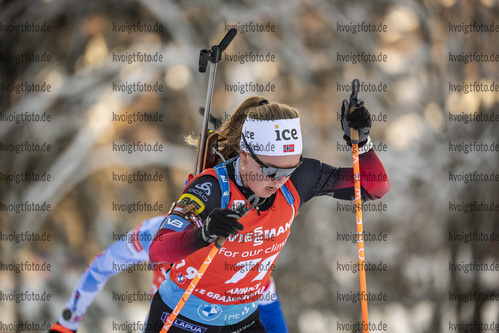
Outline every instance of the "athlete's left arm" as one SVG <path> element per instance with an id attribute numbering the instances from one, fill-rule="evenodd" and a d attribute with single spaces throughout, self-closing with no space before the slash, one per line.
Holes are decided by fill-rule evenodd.
<path id="1" fill-rule="evenodd" d="M 354 200 L 353 168 L 337 168 L 314 159 L 307 158 L 299 168 L 292 174 L 291 179 L 299 194 L 302 204 L 315 196 L 325 195 L 329 195 L 338 199 L 349 200 Z M 383 165 L 374 151 L 371 149 L 359 156 L 362 201 L 379 199 L 388 193 L 390 187 L 388 179 Z"/>

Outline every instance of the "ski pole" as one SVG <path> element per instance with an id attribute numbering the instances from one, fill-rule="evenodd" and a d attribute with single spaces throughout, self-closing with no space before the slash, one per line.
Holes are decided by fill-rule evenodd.
<path id="1" fill-rule="evenodd" d="M 365 256 L 363 231 L 362 210 L 361 195 L 360 172 L 358 147 L 359 135 L 357 130 L 350 128 L 350 135 L 352 146 L 353 167 L 354 179 L 355 206 L 357 234 L 358 254 L 360 285 L 361 298 L 362 320 L 363 333 L 369 333 L 368 312 L 368 307 L 367 300 L 362 296 L 367 294 L 365 264 Z M 354 79 L 352 82 L 352 92 L 350 98 L 350 107 L 349 112 L 352 113 L 356 108 L 357 99 L 360 83 L 358 79 Z"/>
<path id="2" fill-rule="evenodd" d="M 185 303 L 196 287 L 199 281 L 218 252 L 220 248 L 224 245 L 226 238 L 222 237 L 218 237 L 209 253 L 193 279 L 174 309 L 168 318 L 163 327 L 160 333 L 167 333 L 169 329 L 172 325 Z M 242 217 L 251 210 L 255 207 L 259 200 L 259 197 L 254 194 L 248 198 L 248 200 L 243 204 L 238 206 L 234 211 Z"/>

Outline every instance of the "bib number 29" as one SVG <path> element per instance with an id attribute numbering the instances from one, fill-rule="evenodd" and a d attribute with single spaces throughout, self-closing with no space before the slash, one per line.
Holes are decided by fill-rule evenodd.
<path id="1" fill-rule="evenodd" d="M 262 260 L 262 258 L 258 258 L 242 261 L 236 264 L 225 264 L 225 270 L 236 271 L 229 280 L 225 282 L 226 284 L 235 283 L 246 277 L 249 272 L 253 271 L 257 271 L 258 273 L 252 280 L 252 282 L 262 280 L 265 276 L 269 270 L 273 269 L 273 263 L 275 259 L 278 254 L 273 255 Z M 193 279 L 197 272 L 196 268 L 191 267 L 187 267 L 185 277 L 189 279 Z M 185 265 L 185 259 L 176 264 L 177 269 Z"/>

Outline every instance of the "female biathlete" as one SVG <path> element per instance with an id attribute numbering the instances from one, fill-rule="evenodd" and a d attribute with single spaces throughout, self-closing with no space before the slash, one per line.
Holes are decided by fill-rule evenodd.
<path id="1" fill-rule="evenodd" d="M 273 332 L 272 327 L 264 327 L 260 319 L 257 302 L 266 286 L 275 262 L 289 235 L 291 225 L 300 207 L 314 196 L 327 195 L 346 200 L 352 200 L 354 196 L 352 168 L 337 168 L 313 159 L 302 157 L 302 137 L 298 110 L 285 105 L 269 102 L 262 97 L 254 96 L 243 101 L 228 120 L 217 131 L 219 137 L 218 145 L 222 156 L 236 156 L 228 161 L 205 171 L 191 180 L 163 223 L 150 247 L 149 256 L 152 262 L 173 264 L 151 305 L 146 332 L 159 332 L 219 236 L 227 239 L 209 266 L 168 332 Z M 370 137 L 371 117 L 360 100 L 354 112 L 348 114 L 349 104 L 346 99 L 342 106 L 342 127 L 345 133 L 344 138 L 349 143 L 350 127 L 359 130 L 360 171 L 363 200 L 379 199 L 390 190 L 384 167 L 372 149 Z M 234 210 L 255 193 L 259 198 L 257 206 L 242 217 Z"/>

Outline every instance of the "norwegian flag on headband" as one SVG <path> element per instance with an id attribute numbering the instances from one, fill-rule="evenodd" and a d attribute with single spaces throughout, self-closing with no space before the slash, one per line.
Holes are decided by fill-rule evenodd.
<path id="1" fill-rule="evenodd" d="M 294 144 L 290 144 L 288 145 L 283 145 L 283 152 L 285 153 L 294 152 L 295 147 Z"/>

